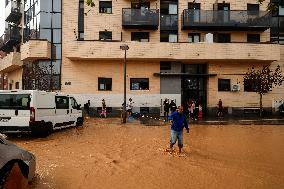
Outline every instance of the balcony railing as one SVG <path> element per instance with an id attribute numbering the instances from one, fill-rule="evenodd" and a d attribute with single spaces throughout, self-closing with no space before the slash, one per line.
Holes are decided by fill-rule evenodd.
<path id="1" fill-rule="evenodd" d="M 182 29 L 186 30 L 187 29 L 210 30 L 226 30 L 251 31 L 249 30 L 258 31 L 263 31 L 269 28 L 271 24 L 271 18 L 272 18 L 270 13 L 266 11 L 233 11 L 235 10 L 226 11 L 220 10 L 222 11 L 206 10 L 189 10 L 187 9 L 183 11 L 182 18 Z"/>
<path id="2" fill-rule="evenodd" d="M 20 28 L 16 26 L 9 25 L 8 29 L 6 29 L 4 34 L 1 36 L 0 43 L 0 50 L 7 52 L 9 52 L 13 49 L 13 45 L 14 46 L 21 42 L 21 39 Z"/>
<path id="3" fill-rule="evenodd" d="M 19 23 L 22 16 L 23 11 L 23 7 L 22 3 L 18 0 L 10 0 L 5 9 L 5 11 L 6 19 L 4 19 L 8 22 L 17 23 L 15 24 Z"/>
<path id="4" fill-rule="evenodd" d="M 158 29 L 159 21 L 159 11 L 154 9 L 137 9 L 123 8 L 122 11 L 122 25 L 124 28 L 131 29 Z"/>
<path id="5" fill-rule="evenodd" d="M 178 30 L 178 15 L 161 15 L 160 18 L 160 29 L 163 30 Z"/>

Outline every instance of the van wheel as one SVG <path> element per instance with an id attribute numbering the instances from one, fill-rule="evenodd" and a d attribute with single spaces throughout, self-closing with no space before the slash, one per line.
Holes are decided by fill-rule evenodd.
<path id="1" fill-rule="evenodd" d="M 78 117 L 80 118 L 77 118 L 76 126 L 82 126 L 84 121 L 83 117 Z"/>
<path id="2" fill-rule="evenodd" d="M 46 128 L 47 136 L 51 134 L 53 131 L 53 126 L 51 122 L 49 122 L 46 124 Z"/>
<path id="3" fill-rule="evenodd" d="M 32 134 L 33 136 L 40 137 L 44 138 L 48 136 L 52 131 L 53 130 L 52 125 L 51 123 L 46 123 L 43 121 L 41 121 L 41 122 L 33 126 L 32 130 Z"/>

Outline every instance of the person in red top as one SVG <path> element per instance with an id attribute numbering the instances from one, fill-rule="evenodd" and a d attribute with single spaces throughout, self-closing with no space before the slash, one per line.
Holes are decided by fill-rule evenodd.
<path id="1" fill-rule="evenodd" d="M 220 98 L 219 101 L 217 105 L 218 105 L 218 109 L 217 114 L 218 117 L 223 117 L 223 110 L 222 101 Z"/>

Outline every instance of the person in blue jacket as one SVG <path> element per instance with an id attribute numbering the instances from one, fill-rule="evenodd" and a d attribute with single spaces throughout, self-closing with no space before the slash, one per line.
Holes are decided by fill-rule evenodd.
<path id="1" fill-rule="evenodd" d="M 181 153 L 181 149 L 183 148 L 183 128 L 185 127 L 187 131 L 188 134 L 189 132 L 189 127 L 186 120 L 186 116 L 183 112 L 183 106 L 179 106 L 178 109 L 169 116 L 169 121 L 170 119 L 172 123 L 171 126 L 171 133 L 170 144 L 170 148 L 171 152 L 173 150 L 173 146 L 176 142 L 178 140 L 179 153 Z"/>

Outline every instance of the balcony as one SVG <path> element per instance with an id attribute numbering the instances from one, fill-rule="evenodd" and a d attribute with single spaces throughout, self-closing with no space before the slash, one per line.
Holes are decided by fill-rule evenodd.
<path id="1" fill-rule="evenodd" d="M 8 54 L 7 53 L 7 57 L 6 55 L 3 59 L 0 59 L 0 72 L 4 72 L 7 73 L 15 70 L 20 68 L 22 65 L 22 61 L 20 60 L 21 58 L 21 54 L 17 52 L 12 52 Z"/>
<path id="2" fill-rule="evenodd" d="M 158 10 L 152 9 L 135 9 L 125 8 L 123 9 L 122 10 L 122 24 L 123 28 L 128 29 L 139 29 L 154 30 L 158 29 L 159 23 L 159 14 Z"/>
<path id="3" fill-rule="evenodd" d="M 6 17 L 5 20 L 8 22 L 14 23 L 16 24 L 20 22 L 22 16 L 23 10 L 23 6 L 19 0 L 10 0 L 5 9 L 5 13 Z"/>
<path id="4" fill-rule="evenodd" d="M 12 51 L 14 46 L 15 46 L 21 42 L 21 39 L 20 28 L 16 26 L 9 25 L 8 29 L 6 29 L 4 33 L 0 38 L 0 50 L 1 50 L 5 52 L 10 52 Z"/>
<path id="5" fill-rule="evenodd" d="M 239 62 L 244 61 L 271 62 L 280 59 L 280 44 L 267 44 L 233 43 L 173 43 L 147 42 L 135 42 L 133 41 L 125 43 L 130 47 L 127 53 L 127 60 L 181 60 L 194 61 L 198 60 L 207 61 L 226 60 L 224 61 L 234 60 Z M 122 60 L 125 54 L 120 49 L 120 45 L 125 44 L 121 42 L 84 41 L 72 41 L 66 44 L 67 48 L 65 50 L 66 57 L 72 60 L 116 60 L 114 59 Z"/>
<path id="6" fill-rule="evenodd" d="M 178 15 L 161 15 L 160 18 L 160 30 L 178 30 Z"/>
<path id="7" fill-rule="evenodd" d="M 238 31 L 264 31 L 270 27 L 271 23 L 271 18 L 272 18 L 270 13 L 266 11 L 236 11 L 232 10 L 230 11 L 198 10 L 191 10 L 187 9 L 183 11 L 182 18 L 182 30 L 201 30 L 206 31 L 210 30 L 227 31 L 231 30 Z"/>
<path id="8" fill-rule="evenodd" d="M 46 59 L 50 59 L 51 57 L 51 43 L 45 40 L 30 40 L 28 41 L 22 45 L 21 50 L 21 60 L 24 61 L 32 61 L 42 59 L 40 60 Z"/>

